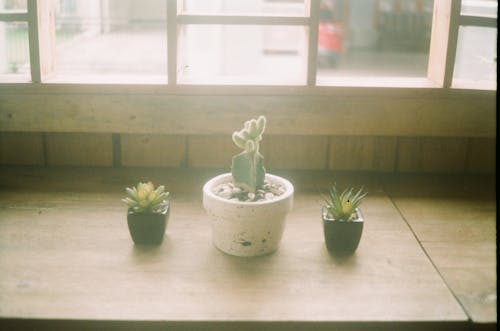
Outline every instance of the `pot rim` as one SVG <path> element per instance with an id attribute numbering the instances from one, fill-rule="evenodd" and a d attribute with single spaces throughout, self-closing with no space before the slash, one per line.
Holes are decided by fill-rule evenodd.
<path id="1" fill-rule="evenodd" d="M 342 220 L 338 220 L 331 218 L 328 216 L 326 207 L 322 207 L 322 217 L 323 221 L 328 222 L 348 223 L 360 223 L 364 222 L 364 218 L 360 208 L 359 207 L 355 209 L 356 213 L 358 217 L 354 220 L 348 221 Z"/>
<path id="2" fill-rule="evenodd" d="M 218 184 L 231 181 L 225 179 L 232 179 L 232 173 L 225 173 L 220 175 L 219 175 L 212 178 L 204 184 L 203 189 L 203 194 L 215 200 L 229 204 L 236 205 L 250 205 L 254 206 L 274 204 L 281 201 L 291 198 L 293 196 L 294 190 L 293 184 L 285 178 L 279 176 L 266 173 L 265 178 L 270 180 L 276 182 L 285 187 L 285 192 L 281 195 L 270 200 L 258 201 L 236 201 L 227 199 L 219 196 L 212 191 L 213 187 Z"/>

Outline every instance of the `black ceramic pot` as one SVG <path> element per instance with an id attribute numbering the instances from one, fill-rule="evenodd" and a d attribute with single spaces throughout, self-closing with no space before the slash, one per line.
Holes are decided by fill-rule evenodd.
<path id="1" fill-rule="evenodd" d="M 134 243 L 140 245 L 158 245 L 162 243 L 168 221 L 170 210 L 170 203 L 168 203 L 163 213 L 134 213 L 129 210 L 127 214 L 127 221 L 129 230 Z"/>
<path id="2" fill-rule="evenodd" d="M 333 219 L 328 216 L 326 208 L 323 208 L 322 213 L 324 236 L 327 248 L 330 252 L 338 254 L 352 254 L 357 248 L 361 238 L 364 221 L 360 208 L 356 208 L 357 219 L 349 221 L 341 221 Z"/>

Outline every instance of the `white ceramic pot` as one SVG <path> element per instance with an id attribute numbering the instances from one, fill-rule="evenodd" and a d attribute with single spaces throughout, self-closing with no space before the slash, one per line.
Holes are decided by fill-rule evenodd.
<path id="1" fill-rule="evenodd" d="M 284 229 L 286 217 L 293 204 L 294 187 L 288 180 L 271 174 L 266 174 L 266 180 L 280 185 L 285 188 L 285 192 L 272 200 L 253 202 L 247 202 L 233 201 L 220 197 L 213 192 L 215 186 L 232 181 L 232 173 L 226 173 L 213 178 L 206 183 L 203 188 L 203 205 L 211 220 L 212 230 L 212 237 L 214 245 L 222 251 L 231 255 L 249 257 L 270 254 L 278 249 Z"/>

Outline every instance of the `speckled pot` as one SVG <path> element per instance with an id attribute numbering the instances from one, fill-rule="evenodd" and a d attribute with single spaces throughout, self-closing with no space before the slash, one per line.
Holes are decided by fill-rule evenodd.
<path id="1" fill-rule="evenodd" d="M 288 180 L 266 173 L 266 180 L 282 185 L 285 189 L 285 193 L 273 200 L 253 202 L 245 202 L 233 201 L 220 197 L 213 193 L 213 188 L 218 185 L 233 180 L 230 172 L 213 178 L 206 183 L 203 188 L 203 205 L 210 218 L 212 227 L 212 239 L 215 246 L 222 251 L 230 255 L 250 257 L 270 254 L 278 249 L 284 229 L 286 217 L 292 207 L 294 190 L 293 186 Z"/>

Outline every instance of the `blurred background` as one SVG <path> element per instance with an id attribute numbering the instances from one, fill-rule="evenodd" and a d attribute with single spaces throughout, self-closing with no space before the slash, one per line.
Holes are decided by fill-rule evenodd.
<path id="1" fill-rule="evenodd" d="M 165 0 L 52 0 L 55 16 L 55 71 L 49 79 L 53 81 L 99 82 L 104 81 L 132 83 L 139 82 L 167 82 L 167 9 Z M 318 33 L 318 48 L 317 75 L 319 85 L 347 77 L 426 77 L 433 10 L 433 0 L 322 0 Z M 188 24 L 180 26 L 179 51 L 179 83 L 208 84 L 231 83 L 285 84 L 304 84 L 307 59 L 307 26 L 215 25 Z M 478 27 L 460 27 L 454 78 L 496 81 L 496 51 L 497 29 Z M 308 11 L 303 0 L 184 0 L 182 11 L 191 13 L 293 16 L 303 16 Z M 28 27 L 26 22 L 0 22 L 0 77 L 29 77 Z M 461 13 L 497 15 L 497 0 L 463 0 Z M 0 12 L 26 11 L 26 0 L 0 0 Z"/>

